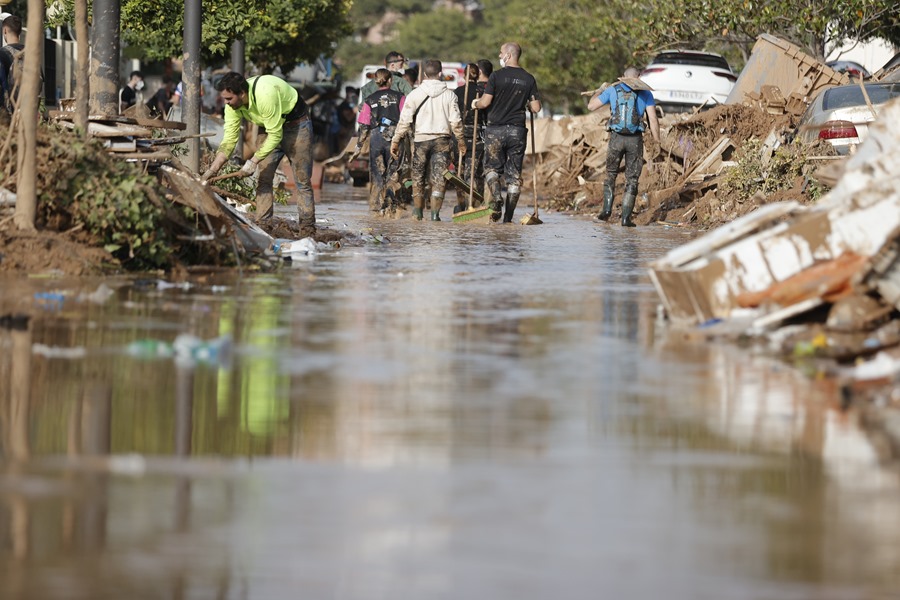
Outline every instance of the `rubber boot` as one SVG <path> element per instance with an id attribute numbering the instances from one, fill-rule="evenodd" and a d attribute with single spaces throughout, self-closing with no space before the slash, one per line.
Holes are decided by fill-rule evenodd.
<path id="1" fill-rule="evenodd" d="M 519 192 L 508 193 L 505 203 L 505 210 L 503 216 L 503 223 L 511 223 L 513 216 L 519 197 Z"/>
<path id="2" fill-rule="evenodd" d="M 502 216 L 503 202 L 498 200 L 499 201 L 491 201 L 490 206 L 492 211 L 490 217 L 491 222 L 499 222 Z"/>
<path id="3" fill-rule="evenodd" d="M 424 198 L 413 194 L 413 202 L 414 206 L 413 211 L 413 218 L 417 220 L 423 220 Z"/>
<path id="4" fill-rule="evenodd" d="M 604 184 L 603 195 L 603 204 L 601 212 L 598 214 L 597 218 L 602 221 L 606 221 L 610 218 L 612 211 L 612 207 L 614 195 L 613 187 L 608 182 Z"/>
<path id="5" fill-rule="evenodd" d="M 485 186 L 489 193 L 490 199 L 489 204 L 492 211 L 490 218 L 491 222 L 497 222 L 501 220 L 503 204 L 501 193 L 501 188 L 499 178 L 496 173 L 492 172 L 485 178 Z"/>
<path id="6" fill-rule="evenodd" d="M 636 227 L 635 223 L 632 222 L 631 217 L 635 204 L 637 193 L 636 189 L 631 187 L 627 187 L 623 196 L 622 215 L 621 225 L 624 227 Z"/>
<path id="7" fill-rule="evenodd" d="M 443 196 L 439 196 L 431 195 L 431 221 L 440 221 L 440 211 L 442 206 L 443 200 Z"/>

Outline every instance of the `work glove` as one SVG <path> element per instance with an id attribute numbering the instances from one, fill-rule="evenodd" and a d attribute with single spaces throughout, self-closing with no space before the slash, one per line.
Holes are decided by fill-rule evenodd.
<path id="1" fill-rule="evenodd" d="M 393 140 L 390 147 L 390 153 L 392 158 L 398 159 L 400 155 L 400 150 L 399 143 Z"/>
<path id="2" fill-rule="evenodd" d="M 458 145 L 458 151 L 460 159 L 462 159 L 466 154 L 466 146 L 463 142 Z"/>
<path id="3" fill-rule="evenodd" d="M 240 171 L 244 177 L 253 175 L 256 171 L 257 167 L 257 163 L 251 158 L 246 161 L 240 170 Z"/>
<path id="4" fill-rule="evenodd" d="M 352 162 L 358 158 L 361 152 L 361 146 L 357 145 L 352 153 L 348 158 L 348 162 Z"/>
<path id="5" fill-rule="evenodd" d="M 471 107 L 474 110 L 479 110 L 479 108 L 477 105 L 479 98 L 475 98 L 472 102 Z"/>
<path id="6" fill-rule="evenodd" d="M 215 176 L 216 172 L 211 168 L 207 170 L 206 170 L 201 177 L 201 182 L 207 182 L 211 177 Z"/>

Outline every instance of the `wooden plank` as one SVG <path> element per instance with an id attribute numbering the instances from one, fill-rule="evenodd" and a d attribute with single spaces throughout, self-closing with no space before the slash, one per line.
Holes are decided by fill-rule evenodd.
<path id="1" fill-rule="evenodd" d="M 185 123 L 173 121 L 166 121 L 158 119 L 144 118 L 135 118 L 134 121 L 139 125 L 147 127 L 152 127 L 165 129 L 182 130 L 186 130 L 187 125 Z"/>
<path id="2" fill-rule="evenodd" d="M 140 152 L 129 154 L 116 154 L 117 157 L 128 160 L 130 159 L 137 160 L 150 160 L 163 161 L 172 159 L 173 155 L 167 150 L 156 152 Z"/>
<path id="3" fill-rule="evenodd" d="M 92 122 L 88 124 L 88 132 L 92 137 L 101 138 L 124 137 L 132 136 L 133 137 L 151 137 L 153 132 L 149 129 L 135 126 L 118 124 L 114 126 L 112 125 L 107 125 L 100 123 Z"/>

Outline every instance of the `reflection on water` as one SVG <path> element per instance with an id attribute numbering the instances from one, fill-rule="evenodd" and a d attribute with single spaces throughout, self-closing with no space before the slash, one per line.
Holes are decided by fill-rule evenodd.
<path id="1" fill-rule="evenodd" d="M 837 391 L 735 348 L 684 342 L 655 323 L 657 301 L 642 266 L 685 239 L 681 232 L 650 228 L 629 231 L 550 214 L 539 228 L 371 220 L 359 199 L 321 206 L 334 227 L 383 233 L 390 242 L 355 244 L 271 274 L 197 276 L 188 287 L 127 278 L 104 281 L 115 293 L 105 300 L 97 281 L 14 280 L 0 287 L 0 315 L 16 313 L 44 292 L 64 294 L 25 325 L 0 330 L 0 438 L 0 597 L 46 598 L 157 597 L 277 598 L 294 596 L 356 598 L 581 598 L 602 588 L 610 598 L 878 598 L 900 588 L 900 516 L 896 474 L 882 469 L 851 414 L 836 410 Z"/>

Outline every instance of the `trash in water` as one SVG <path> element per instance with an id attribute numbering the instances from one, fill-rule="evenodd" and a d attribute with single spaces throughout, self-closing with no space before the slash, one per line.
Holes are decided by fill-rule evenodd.
<path id="1" fill-rule="evenodd" d="M 85 357 L 87 353 L 85 347 L 64 347 L 50 346 L 43 344 L 37 343 L 32 345 L 32 353 L 38 355 L 48 358 L 73 359 L 81 359 Z"/>
<path id="2" fill-rule="evenodd" d="M 174 358 L 177 363 L 187 366 L 198 364 L 227 366 L 231 359 L 232 340 L 229 335 L 209 340 L 204 340 L 191 334 L 179 334 L 172 343 L 155 339 L 141 339 L 133 341 L 127 346 L 126 351 L 131 357 L 147 359 Z"/>
<path id="3" fill-rule="evenodd" d="M 47 310 L 58 311 L 62 309 L 66 297 L 63 294 L 54 292 L 38 292 L 33 294 L 38 306 Z"/>
<path id="4" fill-rule="evenodd" d="M 196 363 L 210 365 L 224 365 L 230 362 L 231 355 L 232 341 L 228 335 L 205 341 L 196 336 L 189 334 L 179 334 L 172 345 L 176 361 L 183 364 L 192 365 Z"/>
<path id="5" fill-rule="evenodd" d="M 169 358 L 175 355 L 172 344 L 160 340 L 148 339 L 140 339 L 132 342 L 126 347 L 126 353 L 131 356 L 138 358 Z"/>
<path id="6" fill-rule="evenodd" d="M 83 293 L 78 296 L 78 301 L 82 302 L 87 301 L 96 304 L 103 304 L 116 293 L 111 288 L 102 282 L 94 292 L 87 294 Z"/>
<path id="7" fill-rule="evenodd" d="M 273 253 L 284 258 L 294 261 L 313 260 L 319 251 L 319 247 L 313 238 L 309 237 L 295 241 L 283 239 L 276 239 L 273 244 L 272 249 Z M 322 247 L 328 247 L 324 243 Z"/>

